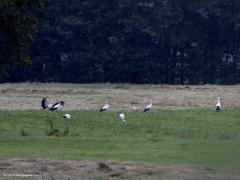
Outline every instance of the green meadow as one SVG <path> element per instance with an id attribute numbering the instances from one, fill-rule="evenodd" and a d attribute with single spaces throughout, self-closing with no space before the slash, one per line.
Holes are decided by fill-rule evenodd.
<path id="1" fill-rule="evenodd" d="M 222 171 L 235 170 L 240 169 L 240 109 L 227 109 L 219 113 L 209 110 L 182 110 L 176 111 L 166 110 L 149 112 L 145 113 L 141 112 L 126 112 L 126 123 L 120 121 L 116 112 L 80 111 L 71 111 L 72 119 L 68 120 L 63 120 L 64 111 L 55 112 L 43 111 L 0 111 L 0 158 L 37 158 L 67 160 L 103 160 L 126 161 L 143 162 L 161 164 L 172 164 L 187 165 L 204 168 L 210 168 Z"/>

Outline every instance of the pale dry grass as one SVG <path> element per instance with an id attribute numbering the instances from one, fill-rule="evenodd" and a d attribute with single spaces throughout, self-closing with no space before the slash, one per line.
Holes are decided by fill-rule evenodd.
<path id="1" fill-rule="evenodd" d="M 98 179 L 148 179 L 155 180 L 162 179 L 166 180 L 173 179 L 179 180 L 194 179 L 216 179 L 220 180 L 231 179 L 239 179 L 239 174 L 221 174 L 214 171 L 216 170 L 194 168 L 183 166 L 171 165 L 162 165 L 146 164 L 127 162 L 116 162 L 108 161 L 104 162 L 86 161 L 60 161 L 54 160 L 32 159 L 0 159 L 0 179 L 13 176 L 20 175 L 29 176 L 33 179 L 63 179 L 64 176 L 68 178 L 65 179 L 94 179 L 94 177 L 102 177 Z M 16 177 L 15 179 L 21 179 Z M 46 178 L 51 177 L 53 178 Z"/>
<path id="2" fill-rule="evenodd" d="M 64 108 L 66 110 L 97 110 L 102 103 L 103 105 L 107 99 L 109 101 L 112 110 L 131 110 L 132 104 L 134 104 L 142 110 L 151 98 L 153 102 L 154 109 L 174 109 L 197 108 L 215 108 L 216 100 L 218 96 L 221 98 L 223 107 L 240 107 L 240 85 L 232 86 L 217 86 L 213 85 L 195 86 L 184 86 L 162 85 L 140 85 L 118 84 L 71 84 L 49 83 L 15 83 L 13 84 L 7 83 L 0 85 L 0 109 L 15 110 L 25 110 L 29 109 L 34 110 L 41 109 L 40 102 L 43 97 L 47 97 L 52 102 L 63 100 L 66 104 Z"/>

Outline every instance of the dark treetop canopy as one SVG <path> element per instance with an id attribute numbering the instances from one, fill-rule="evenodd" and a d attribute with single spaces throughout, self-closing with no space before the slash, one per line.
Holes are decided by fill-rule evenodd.
<path id="1" fill-rule="evenodd" d="M 22 63 L 31 63 L 31 60 L 27 54 L 27 50 L 32 42 L 37 29 L 36 26 L 36 20 L 32 13 L 35 7 L 41 7 L 41 0 L 0 0 L 0 68 L 1 72 L 5 72 L 6 65 L 10 64 L 13 60 Z"/>
<path id="2" fill-rule="evenodd" d="M 31 66 L 21 66 L 16 63 L 12 63 L 9 69 L 9 75 L 0 77 L 2 82 L 8 81 L 12 82 L 21 81 L 37 81 L 80 82 L 84 83 L 95 82 L 153 83 L 178 84 L 200 84 L 211 83 L 232 84 L 240 82 L 240 59 L 239 55 L 240 45 L 240 0 L 125 0 L 110 0 L 106 1 L 96 0 L 70 0 L 66 1 L 60 0 L 44 0 L 44 9 L 37 13 L 39 21 L 39 32 L 30 50 L 30 55 L 33 62 Z M 1 31 L 0 40 L 5 43 L 0 43 L 4 53 L 1 56 L 2 65 L 12 60 L 24 62 L 30 62 L 26 50 L 30 44 L 36 28 L 36 22 L 31 15 L 32 5 L 39 5 L 39 2 L 29 4 L 31 1 L 1 0 L 1 25 Z"/>

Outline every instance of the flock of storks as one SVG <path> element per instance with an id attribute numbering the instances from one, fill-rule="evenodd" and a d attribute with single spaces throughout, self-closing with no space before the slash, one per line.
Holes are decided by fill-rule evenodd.
<path id="1" fill-rule="evenodd" d="M 53 104 L 49 103 L 48 102 L 46 98 L 43 98 L 41 102 L 42 107 L 44 110 L 57 111 L 64 107 L 64 101 L 59 101 Z M 99 110 L 101 112 L 108 110 L 110 108 L 110 104 L 109 106 L 108 101 L 105 101 L 107 102 L 103 105 L 101 107 Z M 216 110 L 216 112 L 220 112 L 221 110 L 221 104 L 219 96 L 217 99 Z M 147 105 L 145 107 L 143 111 L 144 112 L 150 111 L 151 110 L 153 106 L 152 104 L 152 100 L 149 101 L 151 102 Z M 122 112 L 121 111 L 118 115 L 121 121 L 124 122 L 125 122 L 125 114 Z M 65 119 L 71 119 L 71 115 L 70 114 L 66 114 L 62 117 Z M 132 111 L 137 112 L 138 110 L 137 106 L 133 105 L 132 107 Z"/>

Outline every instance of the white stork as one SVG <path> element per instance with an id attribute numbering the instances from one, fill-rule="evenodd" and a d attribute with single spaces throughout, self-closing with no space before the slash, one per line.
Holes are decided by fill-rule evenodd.
<path id="1" fill-rule="evenodd" d="M 42 107 L 44 110 L 48 110 L 52 108 L 53 104 L 49 103 L 48 103 L 46 98 L 43 98 L 41 102 Z"/>
<path id="2" fill-rule="evenodd" d="M 110 105 L 109 106 L 108 101 L 106 101 L 106 104 L 101 107 L 99 111 L 102 112 L 103 111 L 107 111 L 105 110 L 109 109 Z"/>
<path id="3" fill-rule="evenodd" d="M 119 117 L 122 122 L 125 122 L 125 117 L 124 113 L 120 112 L 122 113 L 119 113 Z"/>
<path id="4" fill-rule="evenodd" d="M 139 111 L 138 110 L 137 106 L 133 105 L 132 107 L 132 111 L 135 112 Z"/>
<path id="5" fill-rule="evenodd" d="M 150 100 L 150 104 L 149 104 L 145 107 L 144 112 L 150 111 L 152 108 L 152 100 Z"/>
<path id="6" fill-rule="evenodd" d="M 217 99 L 216 110 L 216 112 L 220 112 L 221 110 L 221 104 L 219 96 Z"/>
<path id="7" fill-rule="evenodd" d="M 63 109 L 63 107 L 65 103 L 64 101 L 61 101 L 54 103 L 50 109 L 51 111 L 60 110 L 62 107 Z"/>
<path id="8" fill-rule="evenodd" d="M 64 119 L 71 119 L 71 115 L 70 114 L 66 114 L 62 117 L 64 117 Z"/>

